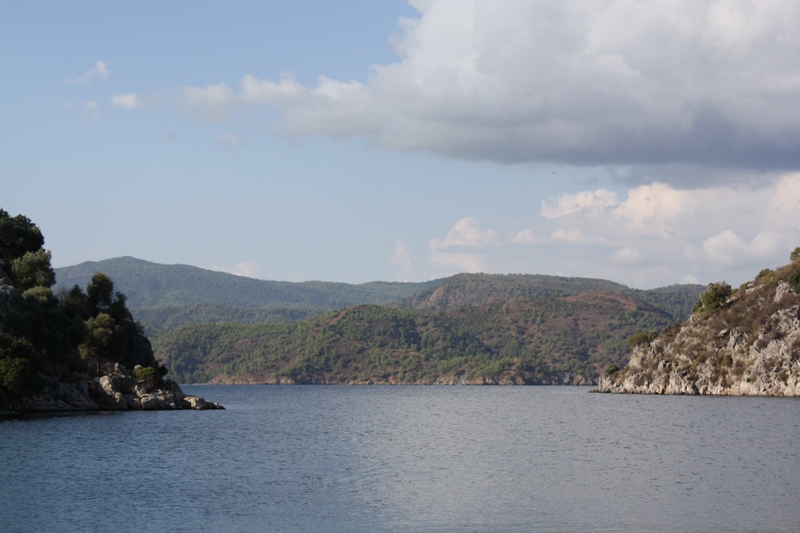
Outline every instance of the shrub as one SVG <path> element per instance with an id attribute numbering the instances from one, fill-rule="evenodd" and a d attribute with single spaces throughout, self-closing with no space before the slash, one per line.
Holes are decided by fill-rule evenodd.
<path id="1" fill-rule="evenodd" d="M 790 260 L 793 261 L 800 259 L 800 247 L 796 247 L 790 254 Z"/>
<path id="2" fill-rule="evenodd" d="M 632 349 L 642 344 L 649 344 L 658 337 L 658 331 L 653 331 L 649 332 L 643 332 L 637 333 L 630 337 L 629 337 L 627 341 L 630 348 Z"/>
<path id="3" fill-rule="evenodd" d="M 41 383 L 38 377 L 35 367 L 30 361 L 20 358 L 8 358 L 0 360 L 0 385 L 7 390 L 12 398 L 20 398 L 38 392 L 41 388 Z"/>
<path id="4" fill-rule="evenodd" d="M 717 309 L 723 306 L 732 293 L 732 289 L 730 285 L 723 281 L 722 282 L 710 283 L 705 291 L 701 295 L 692 312 L 709 312 Z"/>
<path id="5" fill-rule="evenodd" d="M 765 268 L 761 270 L 756 277 L 756 279 L 758 279 L 766 276 L 772 273 L 773 272 L 772 270 L 768 268 Z"/>
<path id="6" fill-rule="evenodd" d="M 609 376 L 612 376 L 617 373 L 621 370 L 619 366 L 615 364 L 612 363 L 607 366 L 605 370 L 605 374 Z"/>
<path id="7" fill-rule="evenodd" d="M 800 293 L 800 265 L 790 275 L 788 279 L 788 283 L 795 292 Z"/>
<path id="8" fill-rule="evenodd" d="M 134 378 L 145 383 L 145 385 L 148 391 L 159 388 L 163 385 L 163 379 L 158 370 L 152 367 L 146 367 L 138 366 L 134 368 L 133 373 Z"/>

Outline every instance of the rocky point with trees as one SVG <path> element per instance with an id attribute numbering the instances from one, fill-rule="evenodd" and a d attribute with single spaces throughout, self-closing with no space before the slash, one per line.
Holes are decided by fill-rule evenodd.
<path id="1" fill-rule="evenodd" d="M 52 411 L 196 408 L 218 408 L 217 404 L 184 394 L 175 382 L 166 378 L 167 368 L 156 360 L 149 341 L 127 308 L 125 295 L 114 290 L 114 284 L 106 274 L 95 273 L 85 290 L 78 285 L 54 293 L 51 289 L 57 278 L 51 264 L 51 253 L 43 248 L 44 238 L 39 228 L 28 218 L 22 215 L 12 216 L 0 208 L 0 414 Z"/>

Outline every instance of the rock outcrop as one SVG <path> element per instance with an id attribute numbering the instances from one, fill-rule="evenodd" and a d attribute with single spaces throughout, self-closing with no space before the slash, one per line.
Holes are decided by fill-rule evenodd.
<path id="1" fill-rule="evenodd" d="M 774 272 L 766 271 L 755 280 L 742 286 L 716 311 L 695 313 L 685 324 L 664 332 L 650 343 L 643 343 L 633 349 L 629 364 L 622 370 L 610 369 L 599 381 L 597 392 L 659 394 L 768 396 L 800 396 L 800 294 L 786 282 L 800 270 L 800 260 Z"/>
<path id="2" fill-rule="evenodd" d="M 99 376 L 89 377 L 85 375 L 73 374 L 65 378 L 47 377 L 43 389 L 36 394 L 15 401 L 0 408 L 0 415 L 6 416 L 33 413 L 43 413 L 89 411 L 156 410 L 187 409 L 203 410 L 208 409 L 224 409 L 219 404 L 194 396 L 184 394 L 179 385 L 170 379 L 164 379 L 162 385 L 157 388 L 148 387 L 146 381 L 138 380 L 123 366 L 109 363 L 102 368 Z"/>

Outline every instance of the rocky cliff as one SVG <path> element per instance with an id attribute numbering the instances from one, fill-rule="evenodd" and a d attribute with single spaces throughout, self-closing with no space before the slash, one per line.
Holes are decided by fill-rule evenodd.
<path id="1" fill-rule="evenodd" d="M 742 286 L 714 311 L 698 311 L 684 324 L 661 333 L 655 340 L 641 343 L 632 350 L 629 363 L 622 371 L 611 366 L 600 380 L 597 392 L 663 394 L 770 396 L 800 396 L 800 295 L 797 287 L 800 276 L 800 260 L 774 271 L 766 269 L 753 281 Z"/>

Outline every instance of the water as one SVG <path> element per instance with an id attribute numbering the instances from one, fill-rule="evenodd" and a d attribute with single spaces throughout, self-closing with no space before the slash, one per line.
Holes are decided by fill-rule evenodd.
<path id="1" fill-rule="evenodd" d="M 0 422 L 0 532 L 93 531 L 351 531 L 716 532 L 800 532 L 800 401 L 795 399 L 628 396 L 588 394 L 585 387 L 461 387 L 207 386 L 184 388 L 227 406 L 227 411 L 88 414 Z"/>

